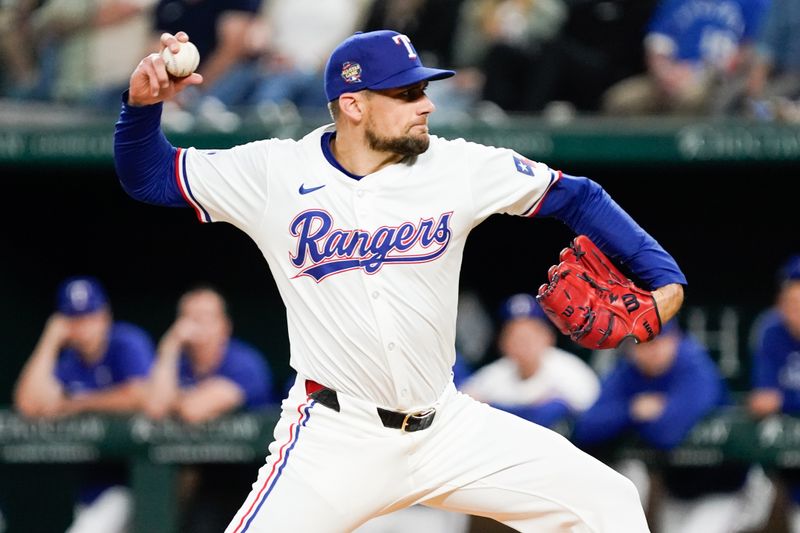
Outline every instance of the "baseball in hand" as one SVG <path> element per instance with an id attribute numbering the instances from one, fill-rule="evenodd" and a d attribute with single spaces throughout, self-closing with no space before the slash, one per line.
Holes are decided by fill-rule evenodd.
<path id="1" fill-rule="evenodd" d="M 165 48 L 161 51 L 161 55 L 165 62 L 167 72 L 174 77 L 180 78 L 188 76 L 194 72 L 198 65 L 200 60 L 199 52 L 194 44 L 188 41 L 180 43 L 180 50 L 176 53 L 172 53 L 169 48 Z"/>

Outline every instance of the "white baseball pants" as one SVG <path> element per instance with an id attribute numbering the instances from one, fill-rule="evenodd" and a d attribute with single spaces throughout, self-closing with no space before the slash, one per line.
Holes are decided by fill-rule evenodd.
<path id="1" fill-rule="evenodd" d="M 299 376 L 284 403 L 265 465 L 261 469 L 250 493 L 225 533 L 348 533 L 369 519 L 418 503 L 452 511 L 493 518 L 522 532 L 556 532 L 633 533 L 649 532 L 636 489 L 628 479 L 580 450 L 559 434 L 477 401 L 457 391 L 451 383 L 435 405 L 437 411 L 431 427 L 411 433 L 383 427 L 373 404 L 338 393 L 339 413 L 306 396 L 305 380 Z"/>

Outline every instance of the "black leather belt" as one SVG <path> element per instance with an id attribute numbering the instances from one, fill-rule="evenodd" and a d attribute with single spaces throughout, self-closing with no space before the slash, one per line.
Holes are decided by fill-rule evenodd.
<path id="1" fill-rule="evenodd" d="M 384 426 L 388 428 L 399 429 L 406 432 L 413 432 L 423 430 L 429 427 L 432 423 L 436 412 L 433 408 L 418 412 L 409 413 L 394 411 L 376 407 L 377 413 Z M 339 412 L 340 408 L 337 392 L 311 380 L 306 380 L 305 385 L 308 396 L 324 406 Z"/>

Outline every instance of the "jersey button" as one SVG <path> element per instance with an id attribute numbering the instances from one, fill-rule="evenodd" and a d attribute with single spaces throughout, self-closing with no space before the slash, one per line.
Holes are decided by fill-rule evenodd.
<path id="1" fill-rule="evenodd" d="M 358 197 L 363 197 L 364 195 L 364 191 L 359 189 L 356 193 Z"/>
<path id="2" fill-rule="evenodd" d="M 379 292 L 377 291 L 373 291 L 371 295 L 373 299 L 378 299 L 379 297 Z"/>
<path id="3" fill-rule="evenodd" d="M 394 350 L 395 346 L 396 345 L 392 342 L 389 342 L 387 346 L 388 350 L 390 351 Z"/>

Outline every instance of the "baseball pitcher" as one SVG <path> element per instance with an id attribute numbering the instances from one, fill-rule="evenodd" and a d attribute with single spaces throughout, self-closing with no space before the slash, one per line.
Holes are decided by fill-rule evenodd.
<path id="1" fill-rule="evenodd" d="M 331 53 L 323 80 L 333 121 L 298 140 L 268 139 L 220 151 L 173 147 L 160 130 L 161 103 L 189 86 L 203 82 L 198 72 L 180 80 L 167 76 L 160 54 L 146 56 L 133 72 L 115 134 L 115 163 L 123 188 L 137 200 L 167 206 L 190 206 L 202 222 L 226 221 L 246 232 L 261 249 L 286 305 L 292 364 L 299 376 L 284 402 L 267 458 L 250 492 L 226 532 L 348 532 L 371 518 L 419 503 L 449 510 L 491 517 L 521 531 L 642 532 L 649 530 L 635 489 L 628 480 L 577 448 L 560 435 L 456 392 L 452 379 L 459 270 L 468 232 L 493 213 L 559 218 L 585 238 L 572 244 L 541 290 L 540 302 L 561 329 L 577 340 L 602 348 L 632 336 L 646 342 L 680 309 L 686 280 L 673 259 L 592 180 L 563 174 L 511 150 L 436 137 L 429 132 L 428 119 L 436 107 L 426 94 L 427 83 L 453 76 L 453 71 L 424 67 L 409 37 L 386 30 L 351 35 Z M 648 286 L 641 289 L 615 271 L 604 253 L 631 271 Z M 187 34 L 162 35 L 162 46 L 177 49 Z"/>

